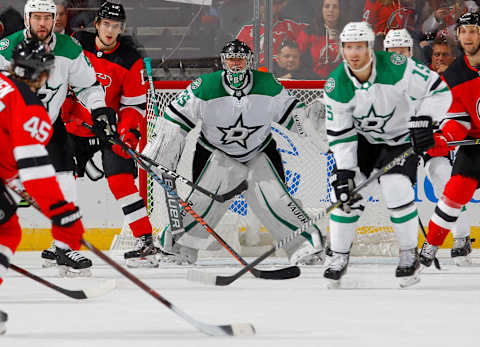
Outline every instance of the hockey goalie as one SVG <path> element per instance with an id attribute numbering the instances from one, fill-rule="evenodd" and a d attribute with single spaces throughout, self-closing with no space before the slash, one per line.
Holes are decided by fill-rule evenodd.
<path id="1" fill-rule="evenodd" d="M 236 39 L 227 43 L 221 52 L 222 70 L 201 76 L 195 80 L 165 109 L 164 117 L 157 117 L 153 135 L 142 153 L 174 171 L 177 167 L 188 133 L 201 121 L 201 128 L 192 163 L 192 179 L 196 184 L 219 194 L 229 192 L 246 179 L 249 187 L 244 193 L 248 204 L 276 240 L 280 240 L 299 227 L 308 217 L 302 209 L 301 203 L 291 198 L 287 190 L 282 160 L 271 133 L 271 122 L 276 122 L 290 130 L 296 131 L 296 121 L 304 116 L 304 105 L 288 93 L 272 74 L 252 69 L 252 52 L 246 44 Z M 168 227 L 160 237 L 162 249 L 175 255 L 175 261 L 179 264 L 192 264 L 196 262 L 199 250 L 216 250 L 221 246 L 189 214 L 183 217 L 183 227 L 179 234 Z M 322 260 L 322 236 L 316 225 L 287 245 L 285 250 L 292 264 L 314 264 Z M 214 228 L 229 208 L 229 202 L 220 203 L 193 189 L 187 198 L 193 209 Z"/>

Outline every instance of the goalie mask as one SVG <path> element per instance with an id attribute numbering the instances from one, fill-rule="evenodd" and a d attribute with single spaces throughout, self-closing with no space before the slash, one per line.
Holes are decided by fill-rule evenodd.
<path id="1" fill-rule="evenodd" d="M 31 32 L 30 23 L 30 19 L 31 13 L 37 12 L 46 13 L 51 13 L 53 16 L 53 24 L 55 24 L 56 20 L 56 6 L 53 0 L 28 0 L 24 7 L 24 23 L 27 30 L 32 36 L 34 34 Z M 50 37 L 53 32 L 53 26 L 52 27 L 52 32 L 48 36 Z"/>
<path id="2" fill-rule="evenodd" d="M 223 68 L 225 70 L 227 82 L 230 87 L 237 90 L 244 88 L 246 77 L 252 66 L 252 61 L 253 57 L 251 49 L 243 42 L 236 39 L 227 43 L 223 48 L 220 55 Z"/>
<path id="3" fill-rule="evenodd" d="M 375 35 L 369 24 L 365 22 L 350 22 L 345 26 L 340 35 L 341 51 L 342 56 L 344 61 L 349 67 L 352 71 L 357 72 L 363 71 L 369 67 L 373 60 L 373 50 L 375 38 Z M 344 57 L 343 46 L 344 43 L 348 43 L 350 42 L 367 42 L 370 58 L 367 64 L 363 67 L 359 69 L 355 69 L 350 66 Z"/>
<path id="4" fill-rule="evenodd" d="M 14 75 L 24 79 L 34 81 L 38 79 L 43 72 L 49 72 L 53 67 L 55 58 L 53 53 L 47 51 L 46 47 L 41 42 L 34 38 L 26 39 L 17 45 L 12 51 L 11 66 Z"/>

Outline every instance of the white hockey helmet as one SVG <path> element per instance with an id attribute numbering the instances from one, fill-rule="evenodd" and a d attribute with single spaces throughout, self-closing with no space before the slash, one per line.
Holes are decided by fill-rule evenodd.
<path id="1" fill-rule="evenodd" d="M 409 47 L 411 52 L 413 48 L 413 40 L 409 33 L 407 29 L 393 29 L 389 30 L 384 40 L 384 50 L 387 50 L 388 48 L 405 47 Z"/>
<path id="2" fill-rule="evenodd" d="M 34 12 L 38 12 L 53 13 L 53 21 L 55 24 L 56 18 L 56 6 L 54 0 L 27 0 L 24 9 L 24 24 L 28 31 L 30 31 L 30 14 Z M 53 27 L 52 30 L 53 32 Z"/>
<path id="3" fill-rule="evenodd" d="M 370 60 L 368 64 L 363 68 L 358 71 L 361 71 L 367 68 L 371 63 L 373 59 L 373 52 L 375 37 L 375 35 L 370 25 L 366 22 L 350 22 L 345 26 L 340 35 L 340 41 L 341 45 L 340 50 L 345 63 L 347 63 L 344 57 L 343 48 L 343 43 L 354 42 L 367 42 L 368 47 L 370 51 Z M 353 69 L 353 71 L 357 72 L 357 70 Z"/>

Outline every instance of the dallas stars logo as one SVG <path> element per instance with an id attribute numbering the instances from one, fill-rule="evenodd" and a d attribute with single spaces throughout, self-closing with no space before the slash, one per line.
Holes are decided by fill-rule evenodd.
<path id="1" fill-rule="evenodd" d="M 241 113 L 234 125 L 226 128 L 221 127 L 217 127 L 223 134 L 221 140 L 224 145 L 235 143 L 246 149 L 247 149 L 246 141 L 250 136 L 263 126 L 255 126 L 249 127 L 244 125 L 242 114 Z"/>
<path id="2" fill-rule="evenodd" d="M 47 80 L 47 82 L 44 87 L 43 87 L 39 90 L 38 95 L 42 102 L 46 107 L 48 112 L 50 107 L 50 102 L 51 102 L 61 86 L 61 84 L 60 83 L 57 87 L 53 87 L 49 85 Z"/>
<path id="3" fill-rule="evenodd" d="M 391 113 L 384 115 L 377 115 L 373 105 L 372 105 L 369 111 L 366 116 L 362 117 L 362 116 L 358 117 L 354 116 L 353 118 L 356 126 L 366 132 L 375 132 L 381 134 L 385 133 L 384 127 L 394 114 L 396 108 L 393 109 Z"/>

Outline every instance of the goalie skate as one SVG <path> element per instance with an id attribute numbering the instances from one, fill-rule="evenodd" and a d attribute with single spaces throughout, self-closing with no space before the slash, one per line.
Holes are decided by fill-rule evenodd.
<path id="1" fill-rule="evenodd" d="M 6 312 L 0 310 L 0 335 L 4 334 L 6 331 L 6 323 L 8 319 L 8 316 Z"/>
<path id="2" fill-rule="evenodd" d="M 398 267 L 397 266 L 395 274 L 399 279 L 399 287 L 404 288 L 411 286 L 420 282 L 419 272 L 421 268 L 420 265 L 418 251 L 416 247 L 415 248 L 404 250 L 400 250 L 400 259 Z"/>
<path id="3" fill-rule="evenodd" d="M 91 260 L 86 258 L 76 251 L 69 249 L 63 249 L 56 246 L 57 261 L 58 269 L 60 277 L 90 277 L 91 273 L 90 269 L 92 265 Z"/>
<path id="4" fill-rule="evenodd" d="M 152 238 L 152 234 L 145 234 L 138 238 L 134 249 L 125 253 L 124 257 L 126 261 L 126 266 L 130 268 L 155 268 L 159 266 L 158 260 L 156 256 L 158 249 L 154 246 Z"/>
<path id="5" fill-rule="evenodd" d="M 49 248 L 42 251 L 41 255 L 42 261 L 43 259 L 42 266 L 44 268 L 48 268 L 57 266 L 57 264 L 56 259 L 57 261 L 56 249 L 53 241 L 51 245 Z"/>
<path id="6" fill-rule="evenodd" d="M 469 236 L 461 238 L 454 238 L 454 243 L 451 252 L 451 256 L 457 266 L 471 265 L 472 261 L 470 255 L 472 251 L 471 240 Z"/>
<path id="7" fill-rule="evenodd" d="M 325 259 L 324 256 L 323 251 L 318 249 L 314 248 L 309 241 L 304 241 L 299 247 L 290 257 L 290 265 L 312 265 L 323 264 Z"/>

